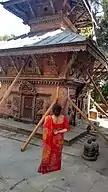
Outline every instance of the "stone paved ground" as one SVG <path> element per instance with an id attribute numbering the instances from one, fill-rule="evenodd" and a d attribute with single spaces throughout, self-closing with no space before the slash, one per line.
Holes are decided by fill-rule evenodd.
<path id="1" fill-rule="evenodd" d="M 0 132 L 0 188 L 0 192 L 10 192 L 8 191 L 17 192 L 64 192 L 104 192 L 108 192 L 108 171 L 104 172 L 103 168 L 104 170 L 105 166 L 107 170 L 108 165 L 108 148 L 107 144 L 103 142 L 101 138 L 98 139 L 101 144 L 101 153 L 99 158 L 97 162 L 87 162 L 80 158 L 82 147 L 80 149 L 77 144 L 72 147 L 66 147 L 65 145 L 63 156 L 63 163 L 62 170 L 58 172 L 51 173 L 43 176 L 37 173 L 37 168 L 38 168 L 41 156 L 41 149 L 39 140 L 34 141 L 35 145 L 29 145 L 28 149 L 24 153 L 20 152 L 21 144 L 23 143 L 19 141 L 26 139 L 24 136 L 13 133 L 4 132 Z M 6 136 L 9 137 L 10 138 L 6 138 Z M 101 167 L 101 169 L 98 168 Z"/>

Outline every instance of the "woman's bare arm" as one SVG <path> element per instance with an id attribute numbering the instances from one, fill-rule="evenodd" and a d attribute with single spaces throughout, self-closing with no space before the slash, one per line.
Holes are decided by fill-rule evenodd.
<path id="1" fill-rule="evenodd" d="M 54 130 L 54 134 L 56 135 L 60 133 L 64 133 L 67 132 L 67 129 L 64 129 L 60 130 Z"/>
<path id="2" fill-rule="evenodd" d="M 63 130 L 59 130 L 58 133 L 63 133 L 67 132 L 67 129 L 61 129 Z"/>

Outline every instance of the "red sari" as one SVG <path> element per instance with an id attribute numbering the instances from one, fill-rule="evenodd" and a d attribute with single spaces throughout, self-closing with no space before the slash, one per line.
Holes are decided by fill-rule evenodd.
<path id="1" fill-rule="evenodd" d="M 42 160 L 40 166 L 38 170 L 38 172 L 44 174 L 49 172 L 56 171 L 61 169 L 61 159 L 63 146 L 64 140 L 64 133 L 60 133 L 56 135 L 54 135 L 54 129 L 67 129 L 68 132 L 70 129 L 67 117 L 65 116 L 62 124 L 55 124 L 53 121 L 52 116 L 47 116 L 47 117 L 43 126 L 43 136 L 42 153 Z"/>

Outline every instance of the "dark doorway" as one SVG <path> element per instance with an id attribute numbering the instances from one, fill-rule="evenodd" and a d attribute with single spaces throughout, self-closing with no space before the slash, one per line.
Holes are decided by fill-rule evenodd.
<path id="1" fill-rule="evenodd" d="M 22 108 L 21 106 L 22 110 L 22 118 L 29 121 L 33 121 L 34 119 L 34 104 L 33 106 L 34 102 L 34 96 L 22 96 Z"/>

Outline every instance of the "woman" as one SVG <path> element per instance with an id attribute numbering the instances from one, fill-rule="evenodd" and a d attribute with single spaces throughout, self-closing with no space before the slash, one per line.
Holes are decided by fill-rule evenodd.
<path id="1" fill-rule="evenodd" d="M 56 171 L 61 169 L 61 161 L 62 151 L 64 139 L 64 133 L 65 133 L 70 130 L 69 124 L 66 116 L 62 115 L 61 114 L 61 107 L 57 102 L 53 107 L 53 115 L 51 116 L 47 116 L 44 123 L 43 128 L 43 137 L 42 154 L 42 159 L 41 164 L 38 170 L 38 172 L 44 174 L 49 172 Z"/>

